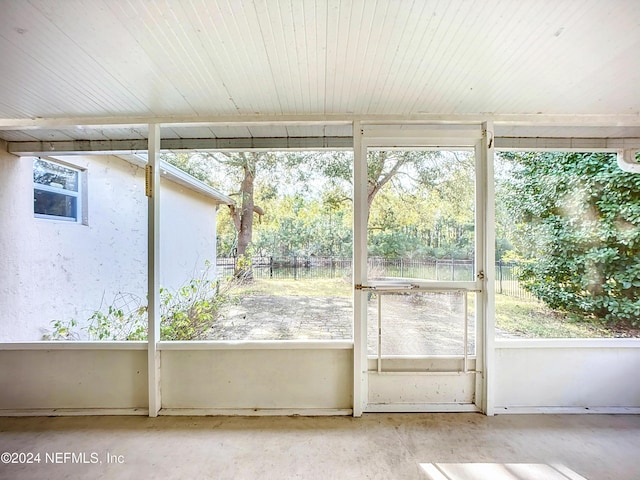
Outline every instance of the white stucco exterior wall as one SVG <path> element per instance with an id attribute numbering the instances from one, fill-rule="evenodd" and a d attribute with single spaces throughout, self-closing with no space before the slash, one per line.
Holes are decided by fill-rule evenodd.
<path id="1" fill-rule="evenodd" d="M 217 209 L 212 199 L 187 188 L 165 179 L 161 179 L 160 216 L 160 256 L 161 270 L 160 281 L 163 287 L 174 290 L 187 283 L 194 278 L 200 278 L 205 272 L 210 279 L 215 279 L 216 273 L 216 214 Z M 206 267 L 207 260 L 211 265 Z"/>
<path id="2" fill-rule="evenodd" d="M 53 321 L 75 319 L 82 323 L 101 306 L 106 309 L 118 292 L 134 294 L 146 305 L 147 271 L 147 201 L 144 191 L 144 169 L 113 156 L 77 156 L 64 158 L 65 162 L 87 171 L 88 225 L 34 218 L 33 207 L 32 158 L 19 158 L 6 153 L 6 145 L 0 145 L 0 341 L 40 341 Z M 204 269 L 205 260 L 215 260 L 215 226 L 216 206 L 212 199 L 164 179 L 161 183 L 161 281 L 165 287 L 176 288 Z"/>

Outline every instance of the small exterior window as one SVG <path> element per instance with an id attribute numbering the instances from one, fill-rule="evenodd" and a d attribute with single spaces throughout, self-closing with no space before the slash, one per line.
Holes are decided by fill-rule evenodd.
<path id="1" fill-rule="evenodd" d="M 82 171 L 43 159 L 36 158 L 33 164 L 34 198 L 34 217 L 74 222 L 83 223 Z"/>

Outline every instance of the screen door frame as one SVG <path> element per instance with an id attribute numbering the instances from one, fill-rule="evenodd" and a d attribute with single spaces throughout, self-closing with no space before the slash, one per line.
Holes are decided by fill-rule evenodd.
<path id="1" fill-rule="evenodd" d="M 492 132 L 489 124 L 365 124 L 355 121 L 354 128 L 354 367 L 354 415 L 358 416 L 363 412 L 487 411 L 486 397 L 487 311 L 490 306 L 487 277 L 493 275 L 493 267 L 487 262 L 493 247 L 491 230 L 487 229 L 489 204 L 487 190 L 492 161 Z M 475 159 L 475 279 L 467 282 L 413 282 L 412 289 L 437 292 L 448 291 L 474 292 L 476 300 L 476 351 L 473 359 L 462 355 L 459 362 L 443 358 L 402 358 L 402 366 L 384 368 L 384 359 L 370 358 L 367 352 L 367 297 L 373 290 L 394 288 L 367 281 L 367 204 L 366 200 L 368 151 L 377 149 L 452 150 L 473 150 Z M 446 394 L 434 395 L 435 390 Z"/>

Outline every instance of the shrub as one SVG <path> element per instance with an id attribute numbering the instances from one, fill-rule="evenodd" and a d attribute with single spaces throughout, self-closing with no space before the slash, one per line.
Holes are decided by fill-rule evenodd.
<path id="1" fill-rule="evenodd" d="M 205 339 L 209 330 L 220 315 L 221 308 L 232 300 L 231 290 L 235 287 L 235 282 L 227 282 L 222 286 L 217 282 L 208 280 L 208 268 L 200 278 L 194 278 L 176 291 L 160 288 L 160 314 L 161 318 L 160 333 L 161 340 L 194 340 Z M 101 307 L 92 313 L 84 327 L 79 327 L 78 320 L 72 319 L 67 321 L 57 320 L 51 322 L 52 328 L 51 332 L 44 336 L 44 340 L 79 340 L 84 337 L 90 340 L 111 340 L 115 341 L 147 339 L 147 305 L 143 305 L 139 297 L 129 293 L 117 293 L 110 305 L 105 308 Z"/>
<path id="2" fill-rule="evenodd" d="M 534 261 L 526 263 L 522 277 L 525 287 L 550 307 L 585 317 L 597 318 L 608 323 L 624 322 L 635 326 L 640 323 L 640 196 L 640 175 L 633 175 L 619 170 L 613 155 L 598 153 L 589 154 L 573 153 L 524 153 L 502 155 L 512 160 L 516 166 L 506 199 L 517 224 L 517 237 L 514 241 L 522 255 Z"/>

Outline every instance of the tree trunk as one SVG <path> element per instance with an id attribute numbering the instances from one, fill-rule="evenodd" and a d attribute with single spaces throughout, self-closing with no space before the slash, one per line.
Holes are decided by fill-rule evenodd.
<path id="1" fill-rule="evenodd" d="M 258 159 L 257 154 L 253 153 L 246 154 L 241 152 L 238 157 L 242 160 L 243 176 L 240 191 L 240 207 L 230 205 L 230 212 L 234 225 L 238 233 L 237 241 L 236 254 L 239 260 L 236 264 L 235 276 L 238 278 L 252 278 L 252 272 L 250 259 L 246 257 L 247 249 L 252 240 L 253 224 L 253 214 L 256 213 L 261 217 L 264 213 L 263 209 L 255 205 L 254 200 L 254 185 L 256 170 Z"/>
<path id="2" fill-rule="evenodd" d="M 376 195 L 399 171 L 402 166 L 407 162 L 407 158 L 402 155 L 396 156 L 390 152 L 378 152 L 377 163 L 374 167 L 368 169 L 367 202 L 367 220 L 369 219 L 371 206 Z M 384 173 L 385 166 L 389 161 L 393 161 L 394 163 L 392 167 L 388 172 Z"/>
<path id="3" fill-rule="evenodd" d="M 236 264 L 236 269 L 235 274 L 236 278 L 248 279 L 252 278 L 252 271 L 249 259 L 245 257 L 248 246 L 252 239 L 253 222 L 254 200 L 254 186 L 255 172 L 253 163 L 247 158 L 243 166 L 243 170 L 244 176 L 241 184 L 240 195 L 240 211 L 238 215 L 237 209 L 233 209 L 234 219 L 234 223 L 238 231 L 237 250 L 237 256 L 239 260 Z"/>
<path id="4" fill-rule="evenodd" d="M 240 227 L 238 231 L 238 237 L 237 252 L 238 256 L 245 254 L 248 246 L 250 244 L 252 237 L 253 223 L 254 201 L 253 191 L 254 187 L 254 174 L 248 165 L 244 165 L 244 176 L 241 187 L 241 200 Z"/>

